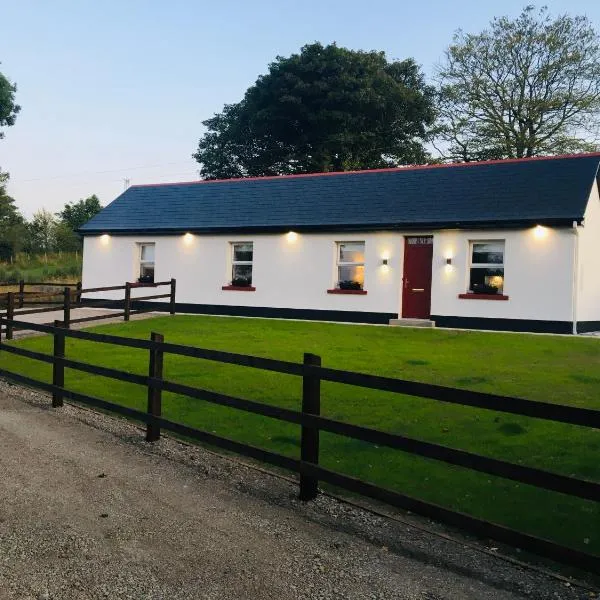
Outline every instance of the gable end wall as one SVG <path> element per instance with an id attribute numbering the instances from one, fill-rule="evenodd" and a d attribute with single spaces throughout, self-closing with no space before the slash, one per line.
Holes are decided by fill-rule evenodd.
<path id="1" fill-rule="evenodd" d="M 584 219 L 584 226 L 579 228 L 578 237 L 579 248 L 578 253 L 577 305 L 577 320 L 580 325 L 579 330 L 600 330 L 600 198 L 598 184 L 594 182 Z"/>

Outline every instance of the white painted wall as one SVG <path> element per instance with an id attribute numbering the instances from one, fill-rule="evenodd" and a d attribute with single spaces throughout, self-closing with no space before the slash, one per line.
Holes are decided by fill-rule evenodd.
<path id="1" fill-rule="evenodd" d="M 584 220 L 584 226 L 579 228 L 578 235 L 579 240 L 577 306 L 577 321 L 600 321 L 600 198 L 597 183 L 593 187 Z"/>
<path id="2" fill-rule="evenodd" d="M 401 287 L 401 268 L 403 257 L 403 237 L 395 233 L 347 234 L 298 234 L 296 241 L 290 242 L 286 234 L 208 236 L 193 235 L 189 244 L 184 236 L 86 236 L 84 240 L 83 287 L 88 288 L 123 284 L 127 281 L 136 281 L 138 274 L 138 244 L 142 242 L 156 242 L 155 281 L 177 278 L 177 301 L 183 303 L 213 304 L 286 308 L 377 312 L 397 314 L 399 307 L 399 295 Z M 365 241 L 365 289 L 368 295 L 347 295 L 327 294 L 327 290 L 334 287 L 336 280 L 336 241 Z M 221 290 L 231 279 L 231 242 L 253 241 L 254 246 L 253 284 L 257 288 L 255 292 Z M 133 297 L 157 293 L 144 289 L 133 289 Z M 123 292 L 97 294 L 103 297 L 122 298 Z M 388 268 L 381 265 L 383 256 L 389 257 Z"/>
<path id="3" fill-rule="evenodd" d="M 544 237 L 537 237 L 533 228 L 528 230 L 466 231 L 445 231 L 434 235 L 434 246 L 432 296 L 432 315 L 491 318 L 572 321 L 572 269 L 574 249 L 574 235 L 570 229 L 545 229 Z M 504 294 L 510 297 L 507 301 L 489 300 L 460 299 L 459 294 L 467 292 L 469 281 L 469 256 L 470 242 L 479 240 L 505 240 L 505 269 Z M 446 268 L 445 258 L 452 256 L 452 268 Z"/>
<path id="4" fill-rule="evenodd" d="M 117 285 L 136 280 L 138 272 L 138 243 L 156 242 L 156 281 L 177 278 L 177 302 L 187 303 L 325 310 L 359 311 L 401 314 L 401 301 L 404 234 L 391 232 L 363 234 L 299 234 L 295 242 L 290 242 L 285 234 L 240 236 L 234 235 L 206 236 L 194 235 L 188 244 L 184 236 L 134 236 L 86 237 L 84 245 L 83 288 Z M 532 230 L 448 231 L 434 233 L 431 315 L 467 317 L 572 321 L 573 289 L 572 271 L 575 237 L 571 229 L 547 229 L 543 237 L 537 237 Z M 458 295 L 468 290 L 470 241 L 505 239 L 505 294 L 510 297 L 508 301 L 460 299 Z M 595 204 L 581 241 L 583 286 L 580 298 L 581 319 L 600 319 L 596 298 L 600 292 L 600 277 L 593 278 L 593 271 L 600 272 L 600 235 L 593 239 L 593 231 L 600 230 L 600 202 L 596 191 Z M 326 294 L 336 281 L 336 242 L 365 240 L 365 296 Z M 252 241 L 254 245 L 253 283 L 256 292 L 224 291 L 220 287 L 229 283 L 231 276 L 231 242 Z M 157 293 L 148 289 L 135 289 L 133 297 Z M 122 292 L 97 294 L 102 297 L 122 298 Z M 453 266 L 448 270 L 445 262 L 447 256 L 452 256 Z M 381 265 L 383 256 L 389 257 L 388 269 Z M 409 235 L 421 235 L 432 233 L 424 231 Z"/>

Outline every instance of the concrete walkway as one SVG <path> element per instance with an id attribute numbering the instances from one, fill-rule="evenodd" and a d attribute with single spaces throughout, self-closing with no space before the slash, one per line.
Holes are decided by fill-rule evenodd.
<path id="1" fill-rule="evenodd" d="M 23 315 L 15 315 L 14 319 L 20 321 L 37 324 L 52 324 L 55 320 L 62 321 L 65 313 L 61 310 Z M 108 314 L 115 313 L 121 313 L 123 309 L 114 310 L 103 308 L 75 308 L 71 310 L 71 319 L 75 320 L 81 318 L 85 318 L 94 316 L 103 317 Z M 97 325 L 119 322 L 123 322 L 123 317 L 116 316 L 82 323 L 73 323 L 70 329 L 78 329 L 90 327 Z M 149 318 L 166 314 L 162 313 L 148 312 L 150 313 L 135 314 L 131 315 L 130 320 L 137 320 Z M 14 329 L 14 339 L 34 335 L 39 335 L 39 333 L 29 330 Z"/>

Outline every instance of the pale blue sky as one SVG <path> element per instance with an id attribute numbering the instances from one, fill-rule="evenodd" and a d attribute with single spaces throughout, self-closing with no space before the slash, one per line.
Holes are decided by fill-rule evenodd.
<path id="1" fill-rule="evenodd" d="M 41 207 L 56 211 L 65 203 L 96 193 L 105 205 L 120 193 L 125 177 L 136 183 L 197 179 L 197 164 L 191 158 L 203 129 L 200 122 L 222 109 L 223 104 L 237 101 L 276 55 L 288 55 L 312 41 L 333 42 L 355 49 L 384 50 L 390 58 L 414 57 L 428 75 L 432 73 L 457 28 L 475 32 L 483 28 L 495 14 L 517 15 L 527 1 L 488 2 L 471 0 L 418 2 L 351 0 L 255 1 L 129 0 L 0 0 L 2 23 L 0 38 L 0 71 L 18 84 L 18 101 L 23 107 L 16 124 L 0 143 L 0 166 L 12 174 L 9 190 L 26 216 Z M 568 1 L 545 1 L 553 13 L 586 14 L 600 30 L 600 2 L 590 0 Z"/>

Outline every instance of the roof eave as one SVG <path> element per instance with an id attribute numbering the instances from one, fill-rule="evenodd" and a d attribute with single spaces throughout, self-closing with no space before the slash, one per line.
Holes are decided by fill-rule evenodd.
<path id="1" fill-rule="evenodd" d="M 235 227 L 185 227 L 117 228 L 93 228 L 79 229 L 78 233 L 84 236 L 93 236 L 105 234 L 116 235 L 174 235 L 187 233 L 204 234 L 226 234 L 230 233 L 243 234 L 274 234 L 292 231 L 299 233 L 338 232 L 405 231 L 416 231 L 454 229 L 512 229 L 525 228 L 540 225 L 552 227 L 571 227 L 574 221 L 581 225 L 583 215 L 570 217 L 552 218 L 535 218 L 504 220 L 476 221 L 451 221 L 408 223 L 339 224 L 297 225 L 274 225 Z"/>

